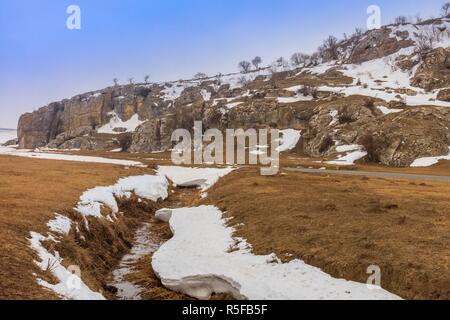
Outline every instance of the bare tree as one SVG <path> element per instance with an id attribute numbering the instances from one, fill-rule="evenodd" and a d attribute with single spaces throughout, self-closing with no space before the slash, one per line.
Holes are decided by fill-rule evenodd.
<path id="1" fill-rule="evenodd" d="M 294 53 L 291 57 L 291 63 L 296 66 L 298 66 L 302 64 L 306 65 L 309 60 L 310 62 L 310 56 L 306 54 L 300 53 Z"/>
<path id="2" fill-rule="evenodd" d="M 416 23 L 420 23 L 424 21 L 423 20 L 421 16 L 419 15 L 421 14 L 417 14 L 415 18 L 416 19 Z"/>
<path id="3" fill-rule="evenodd" d="M 115 86 L 118 86 L 119 79 L 115 78 L 113 80 Z"/>
<path id="4" fill-rule="evenodd" d="M 128 81 L 130 85 L 133 85 L 134 83 L 134 78 L 129 78 Z"/>
<path id="5" fill-rule="evenodd" d="M 399 16 L 395 18 L 395 24 L 404 25 L 408 23 L 408 20 L 406 16 Z"/>
<path id="6" fill-rule="evenodd" d="M 320 55 L 317 51 L 316 53 L 313 53 L 310 57 L 310 64 L 314 65 L 312 66 L 317 66 L 320 62 Z"/>
<path id="7" fill-rule="evenodd" d="M 252 61 L 252 63 L 255 68 L 255 69 L 259 69 L 259 65 L 260 66 L 262 62 L 262 58 L 258 56 L 256 56 Z"/>
<path id="8" fill-rule="evenodd" d="M 148 84 L 149 82 L 150 76 L 149 75 L 145 75 L 144 80 L 145 84 Z"/>
<path id="9" fill-rule="evenodd" d="M 450 2 L 446 2 L 442 7 L 441 9 L 442 13 L 442 14 L 445 18 L 449 13 L 450 9 Z"/>
<path id="10" fill-rule="evenodd" d="M 248 73 L 250 71 L 251 67 L 251 63 L 247 61 L 241 61 L 238 65 L 241 70 L 241 72 L 246 73 Z"/>
<path id="11" fill-rule="evenodd" d="M 199 72 L 198 73 L 194 75 L 194 79 L 201 80 L 199 79 L 204 79 L 208 77 L 205 73 Z"/>
<path id="12" fill-rule="evenodd" d="M 277 67 L 286 67 L 288 66 L 288 62 L 283 58 L 285 57 L 281 57 L 277 59 L 276 62 L 275 61 Z"/>
<path id="13" fill-rule="evenodd" d="M 321 57 L 326 60 L 337 60 L 339 56 L 338 47 L 338 40 L 337 38 L 333 36 L 329 36 L 324 42 L 322 46 L 320 46 L 318 50 Z"/>

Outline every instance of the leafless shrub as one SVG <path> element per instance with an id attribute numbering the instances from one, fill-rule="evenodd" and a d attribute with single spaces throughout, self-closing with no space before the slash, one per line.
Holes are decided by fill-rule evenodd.
<path id="1" fill-rule="evenodd" d="M 132 133 L 123 133 L 125 134 L 121 134 L 118 138 L 119 145 L 122 151 L 123 152 L 127 152 L 130 148 L 132 144 Z"/>
<path id="2" fill-rule="evenodd" d="M 275 63 L 276 63 L 276 66 L 280 68 L 284 68 L 288 66 L 288 62 L 282 57 L 281 57 L 277 59 Z"/>
<path id="3" fill-rule="evenodd" d="M 377 149 L 377 144 L 376 140 L 372 134 L 366 134 L 359 139 L 359 144 L 362 145 L 364 150 L 368 153 L 368 157 L 370 161 L 378 162 L 378 156 L 376 151 Z"/>
<path id="4" fill-rule="evenodd" d="M 450 9 L 450 2 L 445 2 L 447 3 L 444 3 L 441 9 L 442 14 L 445 18 L 449 13 Z"/>
<path id="5" fill-rule="evenodd" d="M 353 116 L 346 106 L 339 114 L 338 119 L 340 124 L 348 124 L 354 122 L 355 120 Z"/>
<path id="6" fill-rule="evenodd" d="M 335 143 L 333 139 L 329 136 L 326 136 L 322 141 L 319 148 L 319 152 L 322 154 L 326 152 L 332 147 L 336 144 Z"/>
<path id="7" fill-rule="evenodd" d="M 204 79 L 208 77 L 205 73 L 199 72 L 198 73 L 194 75 L 194 79 L 199 80 Z"/>
<path id="8" fill-rule="evenodd" d="M 316 99 L 318 98 L 318 89 L 316 86 L 308 85 L 303 85 L 297 92 L 297 94 L 302 95 L 306 97 L 311 96 Z"/>
<path id="9" fill-rule="evenodd" d="M 400 25 L 404 25 L 408 23 L 408 20 L 406 16 L 399 16 L 395 18 L 394 23 Z"/>
<path id="10" fill-rule="evenodd" d="M 239 85 L 243 86 L 247 84 L 248 83 L 248 79 L 244 76 L 242 76 L 237 80 L 239 81 L 237 81 Z"/>

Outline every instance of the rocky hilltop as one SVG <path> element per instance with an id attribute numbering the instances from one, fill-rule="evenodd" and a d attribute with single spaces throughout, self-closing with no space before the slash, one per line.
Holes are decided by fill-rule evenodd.
<path id="1" fill-rule="evenodd" d="M 45 147 L 64 149 L 107 150 L 118 148 L 120 139 L 126 135 L 131 137 L 130 152 L 149 152 L 171 149 L 171 133 L 178 128 L 192 130 L 194 120 L 202 121 L 205 128 L 258 128 L 272 126 L 302 130 L 302 138 L 296 151 L 311 156 L 324 157 L 339 153 L 339 145 L 361 145 L 368 153 L 367 160 L 394 166 L 409 166 L 416 158 L 448 154 L 450 143 L 450 17 L 416 23 L 391 25 L 364 33 L 358 32 L 340 41 L 331 36 L 314 55 L 294 55 L 291 64 L 281 58 L 270 66 L 239 73 L 161 83 L 115 86 L 50 104 L 32 113 L 23 114 L 18 123 L 19 147 L 27 149 Z"/>

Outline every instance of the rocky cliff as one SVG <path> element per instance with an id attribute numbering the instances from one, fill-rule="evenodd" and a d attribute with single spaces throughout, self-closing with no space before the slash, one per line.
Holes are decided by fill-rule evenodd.
<path id="1" fill-rule="evenodd" d="M 173 130 L 181 128 L 192 130 L 194 120 L 202 121 L 205 128 L 257 128 L 276 125 L 280 128 L 303 129 L 302 152 L 312 156 L 326 156 L 334 153 L 338 145 L 360 143 L 370 135 L 372 142 L 370 159 L 387 165 L 406 166 L 419 157 L 443 155 L 450 145 L 450 87 L 450 62 L 449 19 L 437 19 L 414 25 L 409 24 L 390 26 L 353 36 L 338 43 L 335 50 L 339 56 L 330 59 L 326 49 L 319 61 L 308 60 L 302 65 L 289 66 L 279 62 L 268 67 L 243 74 L 218 75 L 214 77 L 154 84 L 141 84 L 111 87 L 53 103 L 32 113 L 24 114 L 20 119 L 18 127 L 19 148 L 47 147 L 65 149 L 117 149 L 119 137 L 132 133 L 131 152 L 150 152 L 170 149 L 172 145 L 170 140 Z M 430 46 L 424 49 L 421 44 L 426 32 L 431 34 Z"/>

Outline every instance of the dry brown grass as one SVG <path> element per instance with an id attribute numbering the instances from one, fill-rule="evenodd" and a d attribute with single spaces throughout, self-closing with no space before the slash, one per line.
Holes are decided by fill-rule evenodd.
<path id="1" fill-rule="evenodd" d="M 300 258 L 334 276 L 366 283 L 367 276 L 366 271 L 369 265 L 379 265 L 382 270 L 382 286 L 388 290 L 408 299 L 450 299 L 450 255 L 449 251 L 450 237 L 449 233 L 450 223 L 450 183 L 423 183 L 388 179 L 304 174 L 290 172 L 280 176 L 264 177 L 254 168 L 246 168 L 233 173 L 221 180 L 209 193 L 208 203 L 215 204 L 230 217 L 234 217 L 231 223 L 239 225 L 237 235 L 246 238 L 257 254 L 269 254 L 274 252 L 284 259 Z"/>
<path id="2" fill-rule="evenodd" d="M 90 188 L 101 185 L 111 185 L 120 177 L 138 174 L 142 174 L 146 169 L 132 168 L 128 170 L 120 166 L 59 161 L 40 160 L 0 156 L 0 176 L 2 180 L 0 187 L 0 299 L 51 299 L 56 298 L 53 294 L 37 285 L 33 271 L 40 275 L 40 271 L 32 261 L 37 258 L 29 246 L 30 230 L 46 234 L 47 229 L 46 223 L 53 217 L 55 212 L 63 212 L 76 204 L 82 192 Z"/>

